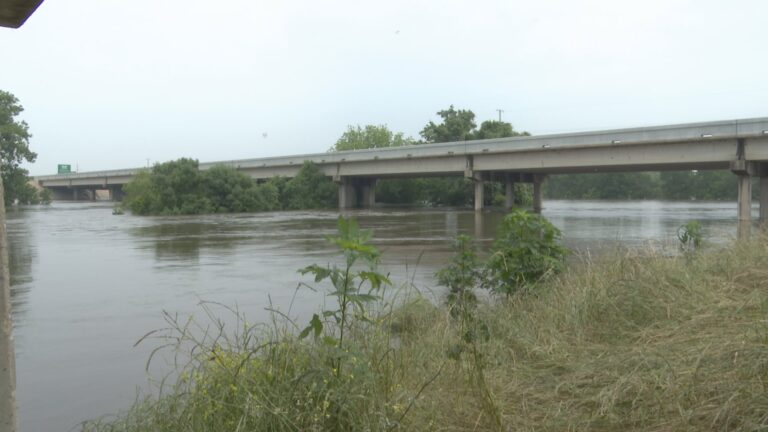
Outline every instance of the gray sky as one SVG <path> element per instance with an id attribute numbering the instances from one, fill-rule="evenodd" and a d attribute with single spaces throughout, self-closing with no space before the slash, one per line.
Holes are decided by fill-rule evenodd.
<path id="1" fill-rule="evenodd" d="M 504 109 L 503 119 L 534 134 L 768 116 L 768 2 L 763 0 L 525 1 L 437 1 L 399 0 L 361 1 L 207 0 L 47 0 L 20 30 L 0 29 L 0 88 L 14 93 L 26 109 L 22 116 L 31 126 L 33 150 L 39 152 L 38 161 L 28 167 L 33 175 L 55 173 L 57 163 L 69 163 L 83 171 L 141 166 L 184 156 L 209 161 L 326 151 L 350 124 L 384 124 L 415 137 L 424 125 L 450 104 L 475 111 L 478 121 L 497 118 L 496 108 Z"/>

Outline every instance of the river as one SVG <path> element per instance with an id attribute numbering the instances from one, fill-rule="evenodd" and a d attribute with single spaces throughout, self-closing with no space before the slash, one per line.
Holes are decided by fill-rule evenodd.
<path id="1" fill-rule="evenodd" d="M 149 387 L 145 364 L 153 343 L 133 344 L 145 333 L 164 326 L 162 312 L 202 315 L 201 300 L 236 306 L 252 321 L 268 319 L 267 306 L 288 310 L 301 279 L 296 269 L 315 263 L 324 264 L 335 259 L 334 250 L 323 238 L 335 233 L 337 213 L 317 211 L 183 217 L 155 217 L 113 216 L 110 203 L 55 203 L 50 206 L 9 210 L 7 223 L 11 253 L 13 315 L 16 341 L 18 395 L 21 431 L 71 430 L 84 420 L 125 409 Z M 618 246 L 674 249 L 676 228 L 693 219 L 701 221 L 711 242 L 725 243 L 736 234 L 736 203 L 638 201 L 634 202 L 545 201 L 544 215 L 563 231 L 566 246 L 595 253 Z M 382 268 L 398 284 L 409 281 L 425 292 L 437 293 L 432 274 L 449 259 L 451 239 L 461 232 L 478 238 L 483 249 L 488 247 L 503 213 L 444 209 L 378 209 L 349 212 L 363 228 L 373 230 L 375 243 L 383 253 Z M 297 292 L 290 314 L 301 319 L 321 306 L 323 293 L 304 289 Z M 162 371 L 150 369 L 153 377 Z"/>

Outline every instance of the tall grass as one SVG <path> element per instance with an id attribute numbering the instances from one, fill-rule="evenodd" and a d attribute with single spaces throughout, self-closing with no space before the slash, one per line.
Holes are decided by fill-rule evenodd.
<path id="1" fill-rule="evenodd" d="M 146 399 L 118 417 L 84 424 L 84 431 L 407 430 L 611 431 L 768 430 L 768 238 L 764 237 L 718 250 L 678 259 L 649 254 L 617 256 L 574 264 L 535 292 L 479 304 L 476 319 L 486 324 L 489 337 L 475 339 L 476 355 L 451 356 L 451 349 L 462 341 L 462 330 L 447 308 L 413 296 L 392 307 L 382 306 L 375 320 L 354 322 L 343 353 L 335 352 L 333 346 L 296 338 L 290 323 L 240 327 L 233 335 L 191 331 L 188 322 L 173 324 L 164 339 L 183 349 L 191 361 L 179 369 L 180 378 L 158 399 Z M 347 366 L 340 376 L 334 375 L 333 360 L 344 354 Z M 477 379 L 478 362 L 482 362 L 483 383 Z"/>

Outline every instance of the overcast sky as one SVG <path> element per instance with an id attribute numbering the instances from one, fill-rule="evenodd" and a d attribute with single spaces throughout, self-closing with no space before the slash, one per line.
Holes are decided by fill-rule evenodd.
<path id="1" fill-rule="evenodd" d="M 382 0 L 378 1 L 190 0 L 47 0 L 20 30 L 0 28 L 0 88 L 15 94 L 25 108 L 22 118 L 29 123 L 38 160 L 28 167 L 33 175 L 54 173 L 58 163 L 69 163 L 83 171 L 141 166 L 185 156 L 210 161 L 326 151 L 350 124 L 382 124 L 415 137 L 436 112 L 451 105 L 475 111 L 478 121 L 497 118 L 496 108 L 518 129 L 537 134 L 768 116 L 768 2 L 763 0 L 629 1 L 608 0 L 466 1 Z"/>

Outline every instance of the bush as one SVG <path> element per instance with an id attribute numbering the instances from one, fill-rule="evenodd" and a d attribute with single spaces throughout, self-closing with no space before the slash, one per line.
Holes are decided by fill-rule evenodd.
<path id="1" fill-rule="evenodd" d="M 464 310 L 472 307 L 477 303 L 477 298 L 473 290 L 480 284 L 481 276 L 480 266 L 476 254 L 475 246 L 468 235 L 458 235 L 455 241 L 454 248 L 455 255 L 447 266 L 439 270 L 435 275 L 439 284 L 449 288 L 448 303 L 454 313 L 460 313 Z"/>
<path id="2" fill-rule="evenodd" d="M 215 166 L 205 171 L 200 171 L 196 160 L 182 158 L 178 160 L 155 165 L 152 169 L 139 172 L 125 187 L 124 206 L 139 215 L 163 215 L 221 213 L 269 211 L 280 208 L 278 187 L 270 182 L 259 184 L 248 176 L 231 167 L 222 165 Z"/>
<path id="3" fill-rule="evenodd" d="M 514 210 L 502 220 L 490 256 L 487 261 L 485 286 L 494 292 L 507 295 L 511 295 L 523 289 L 529 289 L 550 275 L 557 273 L 562 269 L 567 251 L 560 243 L 561 232 L 543 217 L 521 210 Z"/>
<path id="4" fill-rule="evenodd" d="M 337 206 L 338 202 L 338 188 L 320 169 L 317 165 L 309 161 L 306 161 L 297 175 L 284 183 L 281 193 L 280 200 L 284 209 L 288 210 L 333 208 Z"/>

